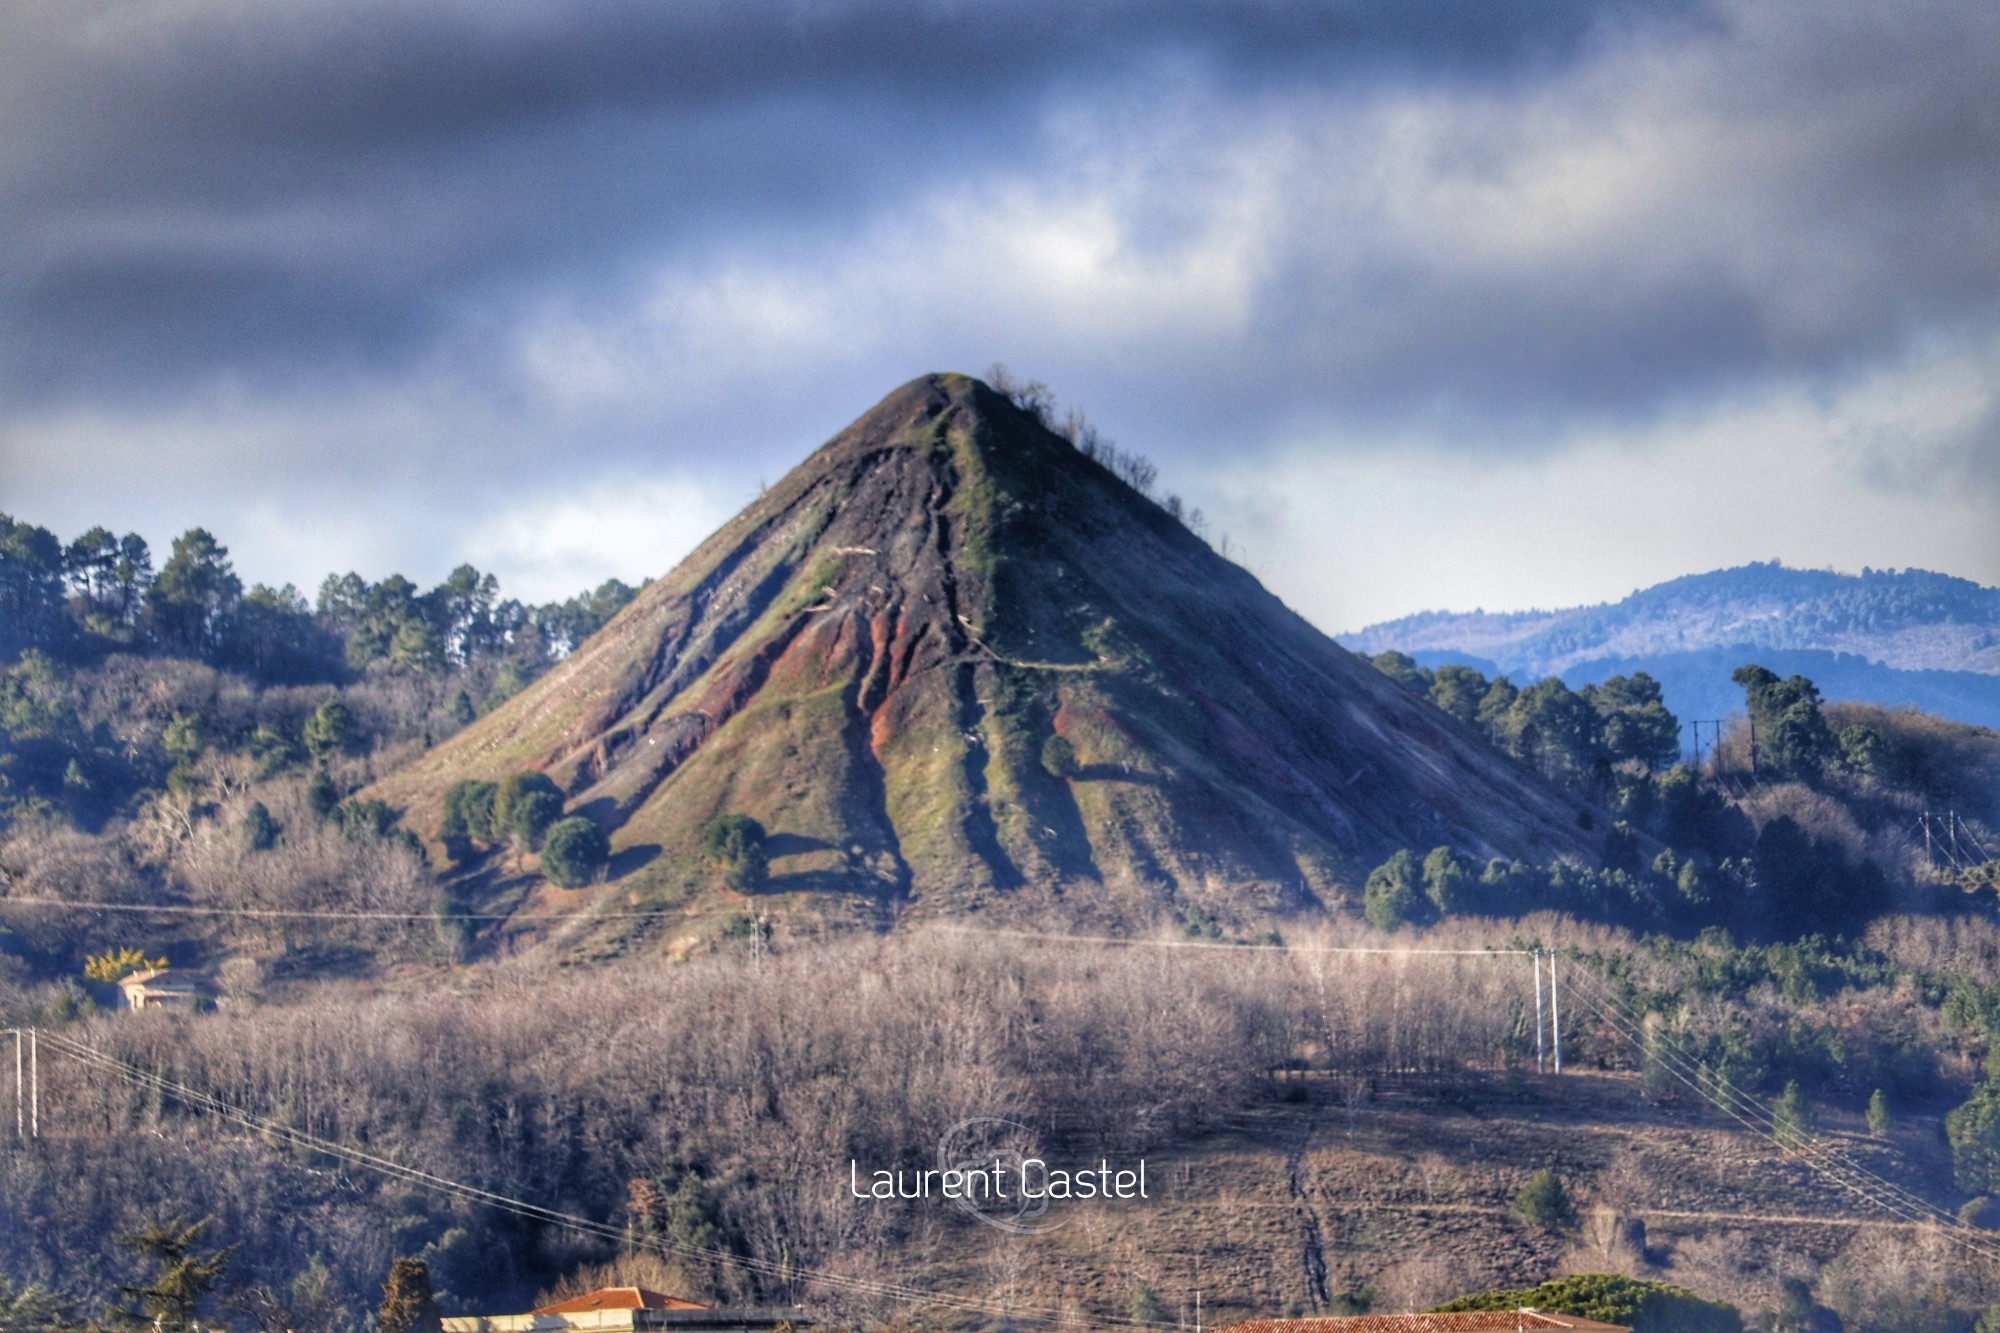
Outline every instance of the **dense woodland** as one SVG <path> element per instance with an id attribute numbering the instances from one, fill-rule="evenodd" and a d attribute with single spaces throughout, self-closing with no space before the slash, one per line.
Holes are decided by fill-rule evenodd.
<path id="1" fill-rule="evenodd" d="M 1913 713 L 1823 702 L 1810 682 L 1744 667 L 1745 718 L 1700 768 L 1682 761 L 1676 721 L 1644 675 L 1578 690 L 1382 656 L 1376 666 L 1602 812 L 1600 864 L 1477 863 L 1455 848 L 1408 848 L 1370 874 L 1353 919 L 1226 921 L 1189 908 L 1170 928 L 1215 950 L 1109 950 L 1048 944 L 1001 952 L 952 931 L 822 940 L 739 922 L 675 967 L 627 959 L 578 970 L 509 948 L 457 899 L 454 874 L 357 789 L 516 691 L 610 616 L 634 591 L 616 582 L 562 604 L 526 608 L 469 567 L 427 592 L 402 579 L 328 578 L 312 607 L 291 589 L 243 588 L 221 544 L 197 529 L 154 572 L 144 541 L 95 531 L 70 542 L 9 519 L 0 551 L 7 661 L 0 689 L 0 1026 L 42 1026 L 50 1133 L 33 1149 L 0 1151 L 0 1319 L 110 1317 L 160 1254 L 108 1238 L 213 1214 L 197 1246 L 231 1247 L 195 1307 L 234 1328 L 355 1329 L 396 1258 L 420 1258 L 444 1308 L 504 1308 L 590 1276 L 634 1272 L 716 1299 L 794 1302 L 868 1323 L 893 1316 L 901 1302 L 828 1285 L 817 1271 L 873 1272 L 881 1243 L 934 1243 L 904 1216 L 833 1207 L 828 1164 L 919 1161 L 968 1109 L 1021 1122 L 1052 1150 L 1174 1152 L 1317 1079 L 1315 1095 L 1358 1109 L 1394 1079 L 1463 1069 L 1501 1077 L 1533 1060 L 1533 996 L 1522 968 L 1425 957 L 1360 968 L 1312 945 L 1407 942 L 1554 945 L 1713 1079 L 1789 1105 L 1801 1122 L 1942 1118 L 1968 1217 L 2000 1211 L 2000 943 L 1991 885 L 2000 737 Z M 1997 1295 L 1957 1269 L 1940 1278 L 1895 1248 L 1856 1252 L 1802 1300 L 1855 1328 L 1965 1328 Z M 298 1133 L 608 1226 L 596 1234 L 391 1179 L 271 1129 L 234 1134 L 161 1078 Z M 110 1015 L 103 982 L 160 956 L 213 975 L 220 1004 L 193 1015 Z M 1634 1073 L 1661 1099 L 1700 1102 L 1669 1061 L 1581 1010 L 1569 1040 L 1579 1066 Z M 538 798 L 528 780 L 461 813 L 467 839 L 548 836 L 562 804 L 516 821 Z M 1951 811 L 1953 845 L 1925 849 L 1920 817 Z M 77 900 L 189 912 L 76 910 Z M 1752 1320 L 1787 1328 L 1776 1295 Z M 1615 1183 L 1576 1180 L 1583 1195 L 1611 1200 Z"/>

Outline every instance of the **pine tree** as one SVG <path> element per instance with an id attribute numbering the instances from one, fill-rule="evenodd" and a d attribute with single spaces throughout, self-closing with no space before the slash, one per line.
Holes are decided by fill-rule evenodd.
<path id="1" fill-rule="evenodd" d="M 1866 1109 L 1866 1122 L 1870 1133 L 1878 1137 L 1886 1134 L 1891 1126 L 1892 1120 L 1883 1089 L 1877 1088 L 1872 1093 Z"/>
<path id="2" fill-rule="evenodd" d="M 322 765 L 342 755 L 355 753 L 361 747 L 362 735 L 360 725 L 347 705 L 335 697 L 322 703 L 306 722 L 302 737 L 305 748 Z"/>
<path id="3" fill-rule="evenodd" d="M 384 1289 L 383 1301 L 378 1314 L 378 1333 L 442 1333 L 441 1321 L 426 1262 L 413 1256 L 393 1260 Z"/>
<path id="4" fill-rule="evenodd" d="M 1544 1168 L 1536 1171 L 1516 1197 L 1512 1210 L 1520 1219 L 1532 1226 L 1551 1231 L 1567 1231 L 1576 1227 L 1577 1219 L 1575 1209 L 1563 1179 L 1550 1169 Z"/>
<path id="5" fill-rule="evenodd" d="M 1773 1137 L 1782 1147 L 1801 1147 L 1809 1141 L 1813 1128 L 1813 1123 L 1810 1104 L 1796 1080 L 1788 1081 L 1783 1092 L 1773 1107 Z"/>
<path id="6" fill-rule="evenodd" d="M 118 1290 L 137 1305 L 121 1312 L 127 1321 L 161 1330 L 181 1330 L 191 1327 L 200 1304 L 220 1276 L 234 1247 L 211 1250 L 195 1248 L 200 1235 L 215 1219 L 206 1217 L 190 1224 L 177 1219 L 151 1222 L 137 1232 L 118 1237 L 121 1245 L 155 1264 L 156 1271 L 150 1281 L 142 1285 L 121 1285 Z"/>

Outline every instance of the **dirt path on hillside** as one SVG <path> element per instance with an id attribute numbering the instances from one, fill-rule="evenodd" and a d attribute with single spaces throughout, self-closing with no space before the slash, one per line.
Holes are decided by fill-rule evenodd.
<path id="1" fill-rule="evenodd" d="M 1894 1230 L 1921 1230 L 1932 1224 L 1846 1216 L 1647 1208 L 1633 1210 L 1630 1216 L 1644 1220 L 1667 1219 L 1699 1222 L 1849 1227 Z M 1499 1217 L 1510 1216 L 1510 1209 L 1488 1205 L 1453 1203 L 1410 1203 L 1332 1198 L 1329 1203 L 1351 1206 L 1357 1213 L 1388 1212 L 1419 1214 L 1466 1214 Z M 1234 1202 L 1233 1206 L 1240 1210 L 1281 1210 L 1298 1212 L 1303 1220 L 1310 1218 L 1311 1235 L 1317 1240 L 1320 1221 L 1300 1196 L 1301 1168 L 1294 1160 L 1292 1179 L 1293 1202 L 1287 1203 Z M 1323 1280 L 1323 1259 L 1320 1271 Z"/>

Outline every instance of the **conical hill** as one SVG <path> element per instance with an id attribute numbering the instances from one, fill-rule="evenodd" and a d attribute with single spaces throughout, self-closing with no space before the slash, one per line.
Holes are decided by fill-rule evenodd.
<path id="1" fill-rule="evenodd" d="M 858 895 L 874 912 L 957 911 L 1029 901 L 1106 919 L 1192 905 L 1222 917 L 1330 905 L 1357 892 L 1367 868 L 1396 848 L 1450 844 L 1472 856 L 1593 857 L 1578 806 L 1317 631 L 1157 505 L 981 381 L 940 374 L 908 383 L 801 463 L 555 669 L 491 714 L 376 785 L 416 828 L 435 830 L 449 784 L 538 768 L 611 835 L 616 902 L 701 906 L 736 900 L 700 852 L 700 830 L 717 814 L 748 814 L 767 831 L 768 895 Z"/>

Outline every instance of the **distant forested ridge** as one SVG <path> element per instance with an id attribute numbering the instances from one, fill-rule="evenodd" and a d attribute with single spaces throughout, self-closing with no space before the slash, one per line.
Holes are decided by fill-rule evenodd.
<path id="1" fill-rule="evenodd" d="M 1752 657 L 1776 670 L 1809 675 L 1833 698 L 1916 707 L 1959 721 L 2000 726 L 2000 589 L 1926 570 L 1863 570 L 1859 575 L 1796 569 L 1772 561 L 1675 579 L 1634 593 L 1618 602 L 1560 610 L 1505 613 L 1432 611 L 1377 624 L 1340 638 L 1362 652 L 1403 651 L 1426 665 L 1459 662 L 1518 677 L 1559 676 L 1574 687 L 1643 670 L 1661 682 L 1668 704 L 1683 717 L 1719 717 L 1737 695 L 1728 673 Z"/>

